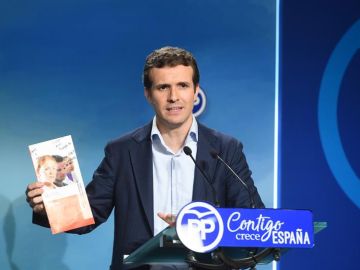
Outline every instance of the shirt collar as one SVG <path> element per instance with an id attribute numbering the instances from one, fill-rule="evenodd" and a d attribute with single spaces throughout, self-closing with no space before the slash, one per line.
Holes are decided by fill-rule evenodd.
<path id="1" fill-rule="evenodd" d="M 166 145 L 156 124 L 156 117 L 155 115 L 152 122 L 151 137 L 152 143 L 170 152 L 172 152 Z M 189 144 L 191 142 L 195 142 L 195 144 L 198 140 L 198 124 L 193 114 L 192 116 L 193 120 L 187 136 L 185 140 L 184 146 Z"/>

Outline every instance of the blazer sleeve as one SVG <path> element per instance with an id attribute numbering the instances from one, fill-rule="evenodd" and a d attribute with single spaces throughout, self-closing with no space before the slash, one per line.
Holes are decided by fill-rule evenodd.
<path id="1" fill-rule="evenodd" d="M 105 155 L 102 161 L 97 169 L 94 173 L 92 181 L 86 186 L 86 191 L 95 221 L 95 226 L 99 225 L 107 220 L 113 210 L 114 204 L 115 169 L 115 165 L 114 154 L 110 145 L 108 144 L 105 148 Z"/>

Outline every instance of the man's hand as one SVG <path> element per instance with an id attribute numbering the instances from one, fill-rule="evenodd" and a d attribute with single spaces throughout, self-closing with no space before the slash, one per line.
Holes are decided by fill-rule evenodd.
<path id="1" fill-rule="evenodd" d="M 174 227 L 176 222 L 176 216 L 169 213 L 167 214 L 160 212 L 156 214 L 158 215 L 158 216 L 168 224 L 169 224 L 170 227 Z"/>
<path id="2" fill-rule="evenodd" d="M 27 186 L 27 189 L 25 193 L 26 195 L 26 200 L 35 213 L 46 215 L 46 213 L 43 201 L 41 195 L 43 192 L 42 186 L 43 188 L 44 184 L 45 183 L 39 182 L 33 182 Z"/>

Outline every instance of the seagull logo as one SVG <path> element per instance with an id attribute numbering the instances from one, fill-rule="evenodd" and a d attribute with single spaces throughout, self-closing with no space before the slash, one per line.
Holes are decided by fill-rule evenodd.
<path id="1" fill-rule="evenodd" d="M 194 104 L 193 111 L 194 116 L 197 117 L 201 115 L 204 111 L 206 106 L 207 101 L 206 100 L 206 96 L 204 91 L 201 87 L 200 89 L 197 98 Z"/>
<path id="2" fill-rule="evenodd" d="M 197 216 L 200 219 L 208 215 L 213 214 L 213 211 L 204 212 L 204 213 L 198 211 L 193 209 L 189 209 L 187 213 L 189 214 L 193 214 Z"/>
<path id="3" fill-rule="evenodd" d="M 176 230 L 179 238 L 186 247 L 196 252 L 203 253 L 208 252 L 216 248 L 222 238 L 224 231 L 223 221 L 219 213 L 214 206 L 204 202 L 193 202 L 185 206 L 179 213 L 176 222 Z"/>

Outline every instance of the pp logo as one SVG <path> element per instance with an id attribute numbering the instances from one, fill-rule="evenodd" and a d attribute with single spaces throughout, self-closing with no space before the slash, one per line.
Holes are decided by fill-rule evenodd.
<path id="1" fill-rule="evenodd" d="M 186 247 L 193 251 L 201 253 L 208 252 L 216 248 L 222 238 L 224 231 L 223 221 L 219 213 L 216 208 L 209 204 L 204 202 L 193 202 L 185 206 L 179 213 L 176 222 L 176 230 L 179 238 Z"/>
<path id="2" fill-rule="evenodd" d="M 203 90 L 200 87 L 199 92 L 197 98 L 194 104 L 193 111 L 194 116 L 197 117 L 201 114 L 202 114 L 205 109 L 206 105 L 206 96 Z"/>
<path id="3" fill-rule="evenodd" d="M 338 105 L 342 81 L 353 58 L 358 54 L 360 47 L 360 20 L 357 20 L 344 35 L 335 48 L 329 60 L 322 79 L 319 98 L 318 113 L 320 137 L 325 156 L 337 182 L 350 199 L 360 208 L 360 185 L 359 178 L 348 160 L 344 150 L 338 126 Z"/>

